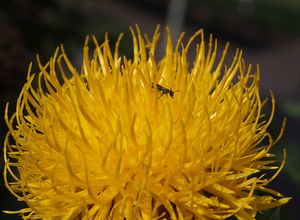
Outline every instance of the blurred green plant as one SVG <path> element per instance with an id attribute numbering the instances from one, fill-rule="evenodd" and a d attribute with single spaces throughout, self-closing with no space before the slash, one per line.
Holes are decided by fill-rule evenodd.
<path id="1" fill-rule="evenodd" d="M 280 208 L 282 207 L 279 207 L 275 208 L 271 210 L 261 213 L 260 213 L 256 216 L 256 220 L 279 220 L 281 219 L 280 214 Z"/>
<path id="2" fill-rule="evenodd" d="M 285 32 L 291 34 L 300 35 L 300 21 L 299 17 L 300 11 L 300 1 L 296 0 L 229 0 L 225 1 L 221 0 L 194 0 L 203 3 L 214 8 L 217 12 L 218 16 L 221 17 L 225 14 L 233 14 L 237 15 L 241 17 L 246 17 L 246 19 L 251 20 L 261 25 L 273 30 Z M 249 13 L 249 6 L 253 7 L 251 16 Z"/>
<path id="3" fill-rule="evenodd" d="M 283 110 L 286 114 L 296 118 L 300 118 L 300 102 L 298 102 L 290 100 L 286 100 L 283 104 L 282 106 Z"/>

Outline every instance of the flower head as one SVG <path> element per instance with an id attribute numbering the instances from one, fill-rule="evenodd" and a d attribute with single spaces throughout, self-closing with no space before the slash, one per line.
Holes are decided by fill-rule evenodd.
<path id="1" fill-rule="evenodd" d="M 242 57 L 242 51 L 237 50 L 232 63 L 226 67 L 224 61 L 228 48 L 227 44 L 219 61 L 216 63 L 217 51 L 217 41 L 210 36 L 208 45 L 205 44 L 203 31 L 199 30 L 191 37 L 186 45 L 182 44 L 183 33 L 174 47 L 168 29 L 168 35 L 165 55 L 158 63 L 155 58 L 155 51 L 159 37 L 159 28 L 156 29 L 152 40 L 142 37 L 138 27 L 136 32 L 131 28 L 133 43 L 133 58 L 122 57 L 117 53 L 122 34 L 116 44 L 114 51 L 110 50 L 108 36 L 100 46 L 93 36 L 95 49 L 90 52 L 87 39 L 83 52 L 83 64 L 80 72 L 73 66 L 62 47 L 58 48 L 49 62 L 44 65 L 37 59 L 40 70 L 39 74 L 32 74 L 30 65 L 27 81 L 22 90 L 17 102 L 16 111 L 9 120 L 7 105 L 5 118 L 9 129 L 4 147 L 5 163 L 4 179 L 7 187 L 19 200 L 27 202 L 28 208 L 17 211 L 26 219 L 161 219 L 165 218 L 180 219 L 222 219 L 232 216 L 242 219 L 253 219 L 258 212 L 284 204 L 290 200 L 266 186 L 281 172 L 285 162 L 285 155 L 280 167 L 274 166 L 274 155 L 268 152 L 282 135 L 283 129 L 275 141 L 267 131 L 274 114 L 274 99 L 271 92 L 272 109 L 268 119 L 261 113 L 265 102 L 261 100 L 259 93 L 259 68 L 253 71 L 251 65 L 247 66 Z M 189 63 L 187 57 L 190 47 L 199 37 L 200 40 L 196 47 L 196 55 L 193 62 Z M 265 170 L 275 169 L 273 176 L 267 176 Z M 33 82 L 37 82 L 36 89 Z"/>

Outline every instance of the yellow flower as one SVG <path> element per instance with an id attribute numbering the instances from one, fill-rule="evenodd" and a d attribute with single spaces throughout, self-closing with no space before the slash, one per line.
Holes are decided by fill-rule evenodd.
<path id="1" fill-rule="evenodd" d="M 100 46 L 94 36 L 95 49 L 90 53 L 87 39 L 83 51 L 83 67 L 79 72 L 71 63 L 62 47 L 58 48 L 48 63 L 43 66 L 38 58 L 39 74 L 31 74 L 31 65 L 26 82 L 17 101 L 16 111 L 9 120 L 7 105 L 5 118 L 9 129 L 5 142 L 5 168 L 4 175 L 6 186 L 19 200 L 27 202 L 28 208 L 6 212 L 22 214 L 23 219 L 97 219 L 222 219 L 232 216 L 242 219 L 254 219 L 257 212 L 285 204 L 289 199 L 266 186 L 281 172 L 285 162 L 285 149 L 283 161 L 279 167 L 274 165 L 274 155 L 268 152 L 281 136 L 283 132 L 283 128 L 275 141 L 267 130 L 273 117 L 275 101 L 272 94 L 272 111 L 267 119 L 261 112 L 266 102 L 260 100 L 259 89 L 259 67 L 255 71 L 242 60 L 242 51 L 238 50 L 231 64 L 226 66 L 224 61 L 228 48 L 227 44 L 217 64 L 217 41 L 210 36 L 209 45 L 205 44 L 203 30 L 199 30 L 191 37 L 186 45 L 182 44 L 183 33 L 174 48 L 168 28 L 167 44 L 164 56 L 158 63 L 155 58 L 155 51 L 159 37 L 159 27 L 155 32 L 152 40 L 143 37 L 137 27 L 136 31 L 131 29 L 133 41 L 133 58 L 122 57 L 117 53 L 122 34 L 116 44 L 114 52 L 110 50 L 108 36 Z M 198 42 L 197 38 L 201 38 L 196 47 L 196 56 L 192 63 L 188 63 L 187 54 L 193 43 Z M 273 176 L 266 175 L 266 170 L 275 169 Z"/>

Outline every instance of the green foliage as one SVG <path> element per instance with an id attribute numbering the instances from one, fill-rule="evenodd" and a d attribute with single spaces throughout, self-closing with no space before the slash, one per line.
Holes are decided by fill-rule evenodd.
<path id="1" fill-rule="evenodd" d="M 300 102 L 294 102 L 290 100 L 288 100 L 283 103 L 283 111 L 288 115 L 292 116 L 296 118 L 300 118 Z"/>
<path id="2" fill-rule="evenodd" d="M 261 0 L 257 1 L 227 0 L 193 0 L 213 8 L 213 9 L 217 11 L 219 16 L 221 17 L 225 15 L 232 14 L 239 16 L 242 18 L 244 17 L 243 13 L 240 9 L 243 4 L 245 5 L 244 9 L 248 8 L 248 4 L 250 3 L 254 5 L 254 14 L 247 18 L 248 19 L 254 21 L 258 24 L 274 30 L 287 32 L 287 33 L 299 35 L 300 33 L 300 21 L 299 17 L 300 11 L 300 1 L 294 0 L 286 0 L 288 1 L 280 0 Z"/>
<path id="3" fill-rule="evenodd" d="M 281 219 L 280 215 L 280 211 L 281 207 L 278 207 L 264 212 L 263 213 L 259 213 L 256 217 L 257 220 L 279 220 Z"/>

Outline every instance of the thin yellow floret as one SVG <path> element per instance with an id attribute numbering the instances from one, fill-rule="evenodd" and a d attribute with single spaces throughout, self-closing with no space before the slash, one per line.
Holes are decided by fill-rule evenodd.
<path id="1" fill-rule="evenodd" d="M 286 203 L 290 200 L 267 186 L 281 171 L 286 161 L 286 151 L 279 167 L 275 165 L 274 155 L 269 152 L 272 146 L 280 139 L 284 130 L 285 120 L 281 131 L 275 141 L 268 132 L 268 128 L 274 116 L 275 100 L 271 92 L 272 109 L 268 119 L 262 113 L 262 109 L 266 102 L 261 100 L 259 92 L 259 67 L 255 70 L 242 59 L 242 50 L 237 50 L 233 60 L 230 64 L 225 65 L 225 58 L 230 44 L 225 45 L 221 58 L 217 61 L 217 42 L 211 35 L 206 45 L 203 30 L 196 32 L 185 45 L 182 41 L 184 32 L 174 47 L 168 28 L 165 56 L 156 62 L 155 53 L 160 35 L 158 27 L 150 41 L 148 37 L 143 37 L 138 28 L 131 31 L 133 40 L 133 58 L 119 56 L 118 50 L 122 36 L 118 38 L 114 52 L 110 49 L 108 36 L 101 45 L 93 36 L 94 50 L 90 51 L 88 37 L 83 50 L 83 62 L 81 70 L 77 70 L 72 64 L 62 46 L 57 49 L 53 57 L 44 65 L 38 58 L 39 74 L 32 74 L 30 65 L 26 82 L 18 99 L 15 113 L 9 118 L 7 105 L 5 117 L 9 130 L 4 143 L 5 170 L 4 177 L 6 186 L 17 199 L 27 203 L 28 208 L 6 213 L 20 213 L 24 219 L 150 219 L 222 219 L 233 216 L 239 219 L 254 219 L 257 212 L 266 210 Z M 190 63 L 187 56 L 196 41 L 196 58 Z M 276 170 L 271 177 L 265 174 L 268 169 Z M 170 91 L 176 91 L 172 98 Z"/>

